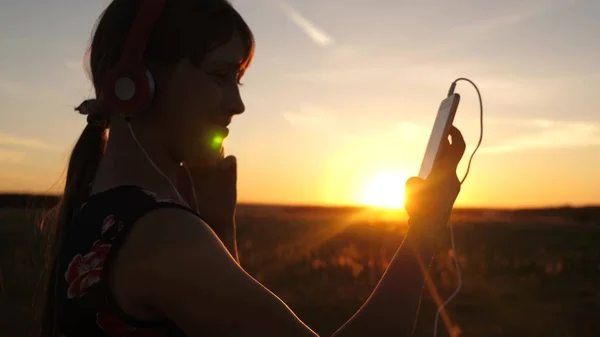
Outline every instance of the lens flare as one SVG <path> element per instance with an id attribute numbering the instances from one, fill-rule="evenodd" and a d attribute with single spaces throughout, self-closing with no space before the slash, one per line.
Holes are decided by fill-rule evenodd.
<path id="1" fill-rule="evenodd" d="M 216 148 L 221 146 L 223 143 L 224 137 L 217 135 L 212 138 L 212 146 Z"/>

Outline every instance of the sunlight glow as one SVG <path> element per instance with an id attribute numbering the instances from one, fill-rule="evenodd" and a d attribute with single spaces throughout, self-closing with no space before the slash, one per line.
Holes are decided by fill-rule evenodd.
<path id="1" fill-rule="evenodd" d="M 384 173 L 380 173 L 369 179 L 364 190 L 361 195 L 360 203 L 370 206 L 391 209 L 399 209 L 403 208 L 406 176 L 400 172 L 388 172 Z"/>

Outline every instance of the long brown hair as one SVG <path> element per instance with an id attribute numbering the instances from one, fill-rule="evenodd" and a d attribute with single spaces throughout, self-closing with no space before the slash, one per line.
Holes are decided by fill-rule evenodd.
<path id="1" fill-rule="evenodd" d="M 153 65 L 171 65 L 184 58 L 189 58 L 198 66 L 206 53 L 218 46 L 227 43 L 235 33 L 239 35 L 245 46 L 245 57 L 240 66 L 238 78 L 242 76 L 245 70 L 249 65 L 254 53 L 254 38 L 252 32 L 236 10 L 225 0 L 167 0 L 165 7 L 153 30 L 145 52 L 145 63 L 151 70 Z M 108 125 L 88 123 L 73 149 L 69 160 L 64 192 L 59 203 L 50 213 L 51 217 L 41 225 L 48 236 L 47 265 L 50 272 L 46 284 L 41 331 L 41 337 L 55 337 L 58 333 L 58 301 L 61 297 L 57 292 L 57 282 L 61 274 L 60 258 L 62 245 L 72 224 L 72 220 L 88 196 L 95 173 L 104 153 L 108 139 Z M 113 0 L 102 14 L 96 26 L 89 51 L 89 67 L 88 71 L 95 89 L 96 97 L 100 97 L 101 84 L 108 69 L 116 64 L 141 1 L 127 0 Z"/>

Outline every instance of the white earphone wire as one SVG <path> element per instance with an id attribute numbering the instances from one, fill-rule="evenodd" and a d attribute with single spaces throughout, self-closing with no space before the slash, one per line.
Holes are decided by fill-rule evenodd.
<path id="1" fill-rule="evenodd" d="M 136 136 L 131 125 L 131 121 L 126 121 L 131 135 L 137 145 L 156 172 L 160 174 L 170 185 L 180 201 L 185 204 L 187 204 L 186 200 L 182 197 L 177 188 L 173 183 L 169 177 L 161 171 L 148 154 L 143 147 Z M 199 209 L 197 197 L 194 185 L 192 176 L 188 168 L 184 165 L 183 165 L 192 186 L 192 191 L 195 204 L 195 210 L 198 211 Z"/>
<path id="2" fill-rule="evenodd" d="M 451 241 L 451 245 L 457 280 L 457 286 L 455 290 L 441 306 L 437 310 L 434 323 L 433 337 L 437 337 L 438 327 L 440 315 L 441 313 L 454 298 L 458 295 L 462 288 L 463 284 L 463 279 L 462 277 L 458 259 L 458 254 L 456 250 L 454 231 L 454 226 L 452 222 L 449 222 Z M 478 87 L 472 80 L 462 77 L 453 81 L 448 92 L 448 96 L 454 93 L 457 82 L 461 81 L 465 81 L 471 84 L 474 88 L 477 94 L 479 102 L 479 114 L 480 130 L 478 142 L 469 159 L 465 173 L 460 183 L 462 185 L 468 176 L 470 171 L 471 163 L 481 144 L 483 139 L 483 132 L 484 128 L 483 121 L 483 114 L 484 114 L 482 97 Z M 448 331 L 450 336 L 454 335 L 452 331 Z M 453 327 L 447 327 L 450 329 Z"/>
<path id="3" fill-rule="evenodd" d="M 196 190 L 194 187 L 194 182 L 191 173 L 188 168 L 185 164 L 182 164 L 187 174 L 189 179 L 192 186 L 192 193 L 195 205 L 195 208 L 196 212 L 199 212 L 199 206 L 197 197 Z"/>

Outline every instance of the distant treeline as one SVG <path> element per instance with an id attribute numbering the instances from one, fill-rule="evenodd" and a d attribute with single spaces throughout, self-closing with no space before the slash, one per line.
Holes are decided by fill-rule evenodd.
<path id="1" fill-rule="evenodd" d="M 42 195 L 20 194 L 0 194 L 0 208 L 14 208 L 21 209 L 19 208 L 36 209 L 49 209 L 55 206 L 59 201 L 61 197 L 54 195 Z"/>
<path id="2" fill-rule="evenodd" d="M 458 208 L 454 210 L 455 214 L 469 215 L 470 213 L 479 214 L 486 211 L 492 211 L 509 212 L 520 215 L 543 216 L 559 216 L 587 221 L 600 219 L 600 206 L 592 206 L 578 207 L 565 206 L 561 207 L 549 207 L 495 210 Z M 0 209 L 4 208 L 31 209 L 49 209 L 55 206 L 60 200 L 60 196 L 54 195 L 11 194 L 0 194 Z M 334 210 L 337 212 L 348 212 L 359 207 L 338 207 L 297 205 L 299 206 L 287 205 L 260 205 L 244 204 L 239 206 L 247 209 L 249 208 L 257 210 L 264 207 L 268 209 L 272 209 L 276 207 L 287 214 L 292 214 L 310 211 L 318 213 L 323 212 L 330 212 Z"/>
<path id="3" fill-rule="evenodd" d="M 600 226 L 600 206 L 590 206 L 574 207 L 566 206 L 564 207 L 529 209 L 520 209 L 512 211 L 517 215 L 541 216 L 552 217 L 560 217 L 576 221 L 580 223 L 591 224 Z"/>

